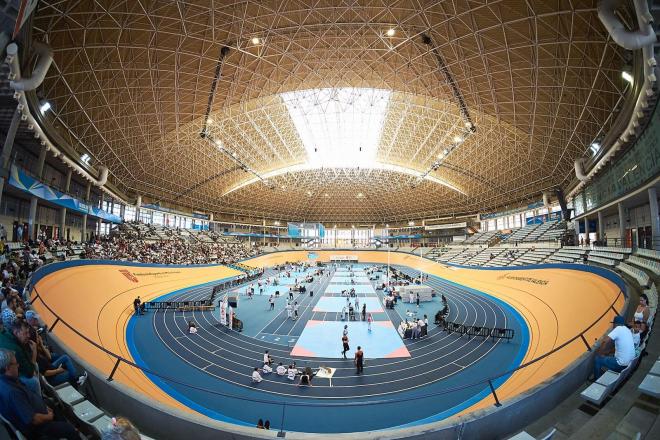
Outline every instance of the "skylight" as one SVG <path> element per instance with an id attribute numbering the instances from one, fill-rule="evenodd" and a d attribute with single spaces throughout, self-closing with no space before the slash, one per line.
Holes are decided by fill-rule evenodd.
<path id="1" fill-rule="evenodd" d="M 326 88 L 289 92 L 281 95 L 306 150 L 308 159 L 308 165 L 312 167 L 349 168 L 359 167 L 370 168 L 375 164 L 377 150 L 382 132 L 383 124 L 391 93 L 386 90 L 362 88 Z"/>

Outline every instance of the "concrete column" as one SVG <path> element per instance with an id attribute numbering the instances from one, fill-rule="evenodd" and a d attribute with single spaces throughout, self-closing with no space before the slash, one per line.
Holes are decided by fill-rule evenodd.
<path id="1" fill-rule="evenodd" d="M 10 126 L 7 133 L 0 158 L 0 170 L 2 177 L 0 177 L 0 200 L 1 202 L 5 180 L 8 175 L 8 167 L 15 138 L 16 133 L 20 123 L 21 112 L 16 109 L 13 116 Z"/>
<path id="2" fill-rule="evenodd" d="M 88 216 L 87 214 L 83 214 L 82 222 L 81 241 L 81 242 L 85 242 L 86 240 L 86 229 Z"/>
<path id="3" fill-rule="evenodd" d="M 618 246 L 625 246 L 625 235 L 626 225 L 625 210 L 622 204 L 622 203 L 619 202 L 617 206 L 618 207 L 619 221 L 619 238 L 620 242 L 619 242 Z"/>
<path id="4" fill-rule="evenodd" d="M 578 245 L 579 243 L 580 223 L 580 220 L 576 219 L 574 219 L 574 223 L 575 233 L 578 240 Z"/>
<path id="5" fill-rule="evenodd" d="M 40 154 L 38 158 L 37 167 L 35 172 L 36 176 L 41 179 L 43 177 L 43 173 L 45 164 L 46 154 L 47 152 L 45 147 L 41 149 Z"/>
<path id="6" fill-rule="evenodd" d="M 28 221 L 28 225 L 27 238 L 24 233 L 23 238 L 28 240 L 33 238 L 34 231 L 36 218 L 37 208 L 37 197 L 31 197 L 30 202 L 29 214 Z"/>
<path id="7" fill-rule="evenodd" d="M 122 219 L 123 220 L 125 216 L 125 210 L 126 206 L 123 204 L 121 204 L 120 207 L 120 216 Z"/>
<path id="8" fill-rule="evenodd" d="M 656 250 L 660 250 L 660 222 L 658 204 L 657 192 L 655 187 L 650 187 L 648 191 L 650 210 L 651 225 L 652 235 L 652 248 Z"/>
<path id="9" fill-rule="evenodd" d="M 598 234 L 598 241 L 603 240 L 605 230 L 602 210 L 597 212 L 598 216 L 598 230 L 597 228 Z"/>
<path id="10" fill-rule="evenodd" d="M 589 220 L 587 216 L 584 217 L 585 227 L 585 241 L 586 243 L 586 238 L 588 237 L 590 232 L 591 232 L 589 229 Z"/>
<path id="11" fill-rule="evenodd" d="M 31 197 L 29 214 L 28 223 L 28 239 L 35 237 L 35 228 L 37 208 L 37 197 Z M 46 148 L 42 148 L 39 155 L 37 165 L 36 171 L 36 175 L 39 179 L 43 179 L 43 172 L 45 164 L 46 154 Z"/>
<path id="12" fill-rule="evenodd" d="M 82 225 L 82 231 L 81 242 L 86 242 L 87 222 L 88 218 L 88 214 L 83 214 Z M 91 183 L 88 183 L 86 188 L 85 201 L 88 205 L 89 204 L 91 193 Z"/>
<path id="13" fill-rule="evenodd" d="M 66 222 L 67 208 L 60 208 L 60 232 L 59 236 L 61 240 L 66 239 Z M 72 175 L 72 170 L 73 169 L 69 168 L 65 180 L 64 190 L 67 194 L 70 190 L 71 181 Z"/>

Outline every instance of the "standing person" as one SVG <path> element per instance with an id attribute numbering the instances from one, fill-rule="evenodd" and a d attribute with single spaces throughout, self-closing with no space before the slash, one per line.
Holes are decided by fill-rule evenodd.
<path id="1" fill-rule="evenodd" d="M 420 305 L 420 296 L 418 292 L 416 295 L 416 305 L 418 309 Z"/>
<path id="2" fill-rule="evenodd" d="M 356 351 L 355 354 L 355 359 L 354 361 L 357 369 L 356 374 L 359 374 L 363 372 L 364 362 L 364 354 L 360 346 L 358 346 Z"/>
<path id="3" fill-rule="evenodd" d="M 293 291 L 291 287 L 289 289 L 289 300 L 293 300 L 294 298 Z"/>
<path id="4" fill-rule="evenodd" d="M 363 305 L 361 313 L 362 317 L 362 321 L 366 321 L 366 304 L 367 303 L 363 304 Z"/>
<path id="5" fill-rule="evenodd" d="M 348 334 L 343 334 L 341 339 L 342 341 L 343 350 L 342 351 L 342 355 L 344 359 L 347 359 L 346 354 L 350 349 L 349 344 Z"/>
<path id="6" fill-rule="evenodd" d="M 141 302 L 140 297 L 139 295 L 134 301 L 133 303 L 134 305 L 135 315 L 138 316 L 140 315 L 140 306 Z"/>
<path id="7" fill-rule="evenodd" d="M 342 309 L 341 314 L 341 319 L 344 320 L 348 320 L 348 310 L 346 306 L 345 305 Z"/>
<path id="8" fill-rule="evenodd" d="M 269 310 L 274 310 L 274 304 L 275 306 L 274 299 L 273 295 L 270 295 L 269 299 L 269 303 L 270 305 Z"/>
<path id="9" fill-rule="evenodd" d="M 288 303 L 286 307 L 287 315 L 287 319 L 292 319 L 293 315 L 293 308 L 291 304 L 292 303 Z"/>
<path id="10" fill-rule="evenodd" d="M 296 320 L 298 319 L 298 315 L 299 305 L 296 300 L 293 306 L 294 320 Z"/>
<path id="11" fill-rule="evenodd" d="M 372 314 L 370 313 L 369 313 L 367 318 L 368 326 L 368 331 L 371 332 L 371 327 L 373 320 Z"/>

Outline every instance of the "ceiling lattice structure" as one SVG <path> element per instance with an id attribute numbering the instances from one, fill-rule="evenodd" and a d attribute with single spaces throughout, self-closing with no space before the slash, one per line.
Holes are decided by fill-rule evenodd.
<path id="1" fill-rule="evenodd" d="M 513 203 L 540 199 L 540 192 L 566 183 L 572 177 L 573 161 L 587 152 L 591 143 L 608 130 L 628 89 L 619 72 L 625 63 L 623 52 L 609 39 L 596 14 L 596 1 L 555 2 L 495 1 L 283 1 L 199 2 L 143 1 L 66 2 L 43 0 L 33 22 L 33 38 L 46 41 L 54 48 L 54 62 L 40 92 L 53 104 L 52 123 L 75 146 L 91 154 L 93 163 L 109 166 L 112 182 L 127 193 L 157 201 L 212 212 L 287 220 L 364 221 L 381 222 L 488 211 Z M 281 94 L 309 89 L 346 87 L 391 90 L 376 155 L 380 168 L 305 169 L 310 158 Z M 440 53 L 466 104 L 477 131 L 468 136 L 457 100 L 431 49 Z M 208 127 L 211 137 L 200 138 L 221 47 L 230 47 L 213 100 Z M 422 33 L 431 37 L 431 45 L 422 42 Z M 466 139 L 452 147 L 458 136 Z"/>

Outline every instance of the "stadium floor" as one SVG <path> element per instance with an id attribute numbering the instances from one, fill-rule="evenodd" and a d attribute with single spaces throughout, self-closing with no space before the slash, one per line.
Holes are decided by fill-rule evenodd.
<path id="1" fill-rule="evenodd" d="M 188 411 L 195 411 L 221 421 L 250 425 L 258 418 L 270 419 L 278 429 L 284 399 L 287 403 L 285 430 L 315 432 L 338 432 L 372 430 L 430 422 L 493 405 L 493 397 L 483 384 L 432 397 L 425 396 L 471 384 L 502 373 L 565 342 L 591 324 L 615 299 L 620 291 L 615 283 L 592 273 L 555 267 L 492 271 L 449 267 L 408 254 L 355 251 L 362 262 L 391 263 L 404 271 L 429 273 L 429 285 L 447 297 L 451 313 L 450 320 L 467 324 L 516 328 L 516 339 L 508 343 L 477 340 L 451 335 L 432 327 L 427 338 L 404 342 L 411 357 L 370 359 L 367 346 L 365 374 L 357 377 L 352 362 L 338 359 L 340 345 L 337 341 L 337 357 L 295 357 L 299 367 L 323 365 L 337 369 L 331 383 L 325 379 L 315 379 L 313 387 L 298 387 L 284 378 L 267 375 L 259 385 L 252 385 L 248 376 L 267 348 L 276 361 L 290 362 L 292 350 L 309 320 L 337 322 L 339 313 L 313 311 L 332 278 L 315 280 L 314 297 L 300 295 L 300 320 L 286 320 L 282 301 L 275 312 L 267 312 L 265 297 L 239 300 L 238 317 L 248 322 L 247 316 L 262 323 L 239 334 L 225 330 L 213 312 L 160 312 L 132 319 L 132 299 L 140 293 L 144 301 L 152 298 L 191 299 L 206 293 L 213 281 L 233 276 L 237 271 L 223 267 L 184 268 L 104 265 L 76 266 L 47 275 L 36 284 L 46 303 L 64 319 L 108 349 L 169 378 L 148 376 L 122 363 L 115 379 L 161 402 Z M 544 381 L 584 352 L 584 345 L 579 339 L 551 357 L 493 383 L 501 400 L 512 397 Z M 111 358 L 82 340 L 62 325 L 54 332 L 66 345 L 108 374 L 114 363 Z M 306 260 L 307 252 L 291 252 L 266 255 L 243 263 L 267 267 L 286 261 Z M 374 314 L 374 320 L 389 319 L 397 325 L 409 305 L 399 303 L 396 309 Z M 593 340 L 607 329 L 612 316 L 608 314 L 586 336 Z M 422 309 L 432 321 L 440 303 L 422 303 Z M 187 320 L 194 319 L 201 329 L 197 335 L 187 335 Z M 51 315 L 38 301 L 35 306 L 48 323 Z M 85 305 L 85 313 L 74 312 L 71 301 Z M 91 290 L 99 279 L 107 280 L 103 289 Z M 337 252 L 316 252 L 321 261 Z M 137 282 L 119 272 L 128 269 Z M 620 296 L 615 307 L 621 308 L 625 299 Z M 242 397 L 258 401 L 248 403 Z"/>

